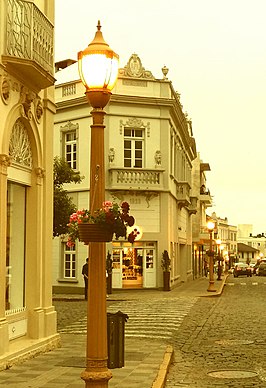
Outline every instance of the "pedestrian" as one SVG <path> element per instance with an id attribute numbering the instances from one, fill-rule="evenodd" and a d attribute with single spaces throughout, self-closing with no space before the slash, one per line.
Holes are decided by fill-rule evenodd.
<path id="1" fill-rule="evenodd" d="M 85 300 L 87 300 L 88 286 L 88 258 L 86 258 L 86 262 L 83 266 L 82 269 L 82 273 L 84 280 L 85 288 L 84 290 Z"/>

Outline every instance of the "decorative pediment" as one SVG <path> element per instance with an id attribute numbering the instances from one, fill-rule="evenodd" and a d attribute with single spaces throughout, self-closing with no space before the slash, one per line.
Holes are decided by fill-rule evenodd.
<path id="1" fill-rule="evenodd" d="M 138 55 L 136 54 L 132 54 L 127 64 L 124 68 L 120 69 L 119 70 L 119 76 L 125 77 L 136 78 L 140 79 L 141 78 L 154 80 L 155 78 L 150 71 L 146 70 L 145 69 L 142 65 L 141 61 Z"/>
<path id="2" fill-rule="evenodd" d="M 132 128 L 145 128 L 147 131 L 147 135 L 149 138 L 150 134 L 150 122 L 146 122 L 148 123 L 146 124 L 140 119 L 135 117 L 131 117 L 133 118 L 129 118 L 125 123 L 123 120 L 120 120 L 120 134 L 124 133 L 123 132 L 123 128 L 125 127 Z"/>
<path id="3" fill-rule="evenodd" d="M 64 132 L 75 131 L 78 129 L 79 129 L 79 124 L 77 124 L 79 123 L 75 124 L 70 121 L 68 121 L 65 125 L 60 127 L 60 130 Z"/>

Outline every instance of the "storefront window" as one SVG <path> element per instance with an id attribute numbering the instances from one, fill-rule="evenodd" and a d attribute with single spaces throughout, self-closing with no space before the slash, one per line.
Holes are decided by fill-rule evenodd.
<path id="1" fill-rule="evenodd" d="M 25 217 L 26 195 L 26 190 L 24 186 L 12 183 L 8 183 L 7 200 L 7 234 L 6 267 L 6 310 L 18 309 L 24 307 L 24 289 L 25 291 L 24 282 L 25 256 Z"/>

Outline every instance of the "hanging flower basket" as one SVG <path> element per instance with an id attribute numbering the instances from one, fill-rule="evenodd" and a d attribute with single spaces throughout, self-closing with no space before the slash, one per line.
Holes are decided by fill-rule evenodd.
<path id="1" fill-rule="evenodd" d="M 90 242 L 112 242 L 113 236 L 117 239 L 121 237 L 127 238 L 127 226 L 133 227 L 135 221 L 133 216 L 129 216 L 129 205 L 126 201 L 119 205 L 110 201 L 104 201 L 101 209 L 96 210 L 92 213 L 86 209 L 78 210 L 74 213 L 70 215 L 68 226 L 68 239 L 67 246 L 72 247 L 75 245 L 75 241 L 79 239 L 81 241 L 86 245 Z M 135 228 L 128 236 L 128 241 L 133 243 L 138 233 Z"/>
<path id="2" fill-rule="evenodd" d="M 79 240 L 81 241 L 86 245 L 90 243 L 88 242 L 108 242 L 112 241 L 113 233 L 111 229 L 104 225 L 98 224 L 89 224 L 83 223 L 85 224 L 79 224 L 78 226 L 79 236 Z"/>

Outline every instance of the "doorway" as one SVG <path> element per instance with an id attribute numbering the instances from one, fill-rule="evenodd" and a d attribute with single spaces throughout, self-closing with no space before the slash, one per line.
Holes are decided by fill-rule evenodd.
<path id="1" fill-rule="evenodd" d="M 124 248 L 122 254 L 123 255 L 122 260 L 122 288 L 142 288 L 143 284 L 143 249 L 133 248 Z"/>
<path id="2" fill-rule="evenodd" d="M 134 247 L 130 244 L 113 242 L 112 259 L 113 259 L 112 280 L 112 284 L 113 288 L 132 288 L 136 289 L 141 288 L 152 288 L 156 287 L 156 254 L 155 243 L 151 242 L 141 242 L 139 241 L 134 243 Z"/>

